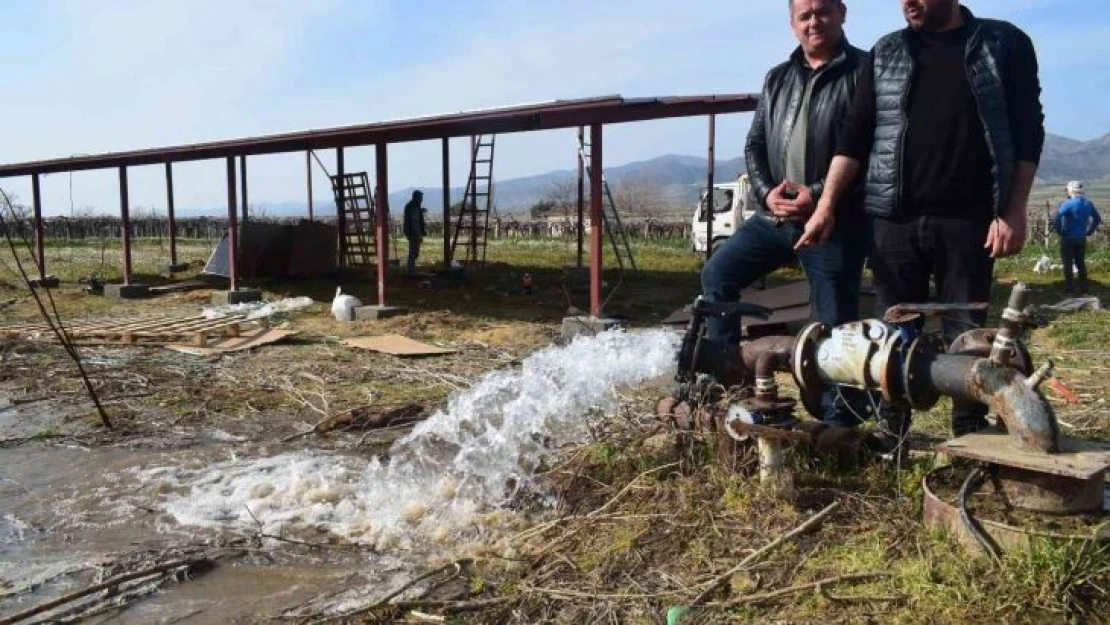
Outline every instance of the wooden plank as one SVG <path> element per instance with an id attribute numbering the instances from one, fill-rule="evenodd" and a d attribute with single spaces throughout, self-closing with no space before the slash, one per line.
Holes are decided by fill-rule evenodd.
<path id="1" fill-rule="evenodd" d="M 263 328 L 257 328 L 245 331 L 236 337 L 225 337 L 212 340 L 202 347 L 175 343 L 166 345 L 166 349 L 193 355 L 206 356 L 222 353 L 244 350 L 276 342 L 297 334 L 297 331 Z"/>
<path id="2" fill-rule="evenodd" d="M 146 335 L 173 334 L 201 332 L 214 332 L 233 325 L 237 325 L 243 322 L 245 318 L 240 316 L 235 317 L 208 319 L 200 319 L 151 330 L 144 330 L 139 334 Z"/>
<path id="3" fill-rule="evenodd" d="M 1017 447 L 1013 438 L 1006 434 L 994 432 L 980 432 L 971 434 L 940 444 L 937 449 L 950 455 L 1044 473 L 1086 480 L 1091 479 L 1110 469 L 1110 444 L 1064 437 L 1060 438 L 1061 452 L 1052 454 L 1026 451 Z"/>
<path id="4" fill-rule="evenodd" d="M 342 344 L 352 347 L 399 356 L 417 356 L 438 355 L 454 353 L 458 350 L 438 347 L 419 342 L 400 335 L 383 335 L 372 337 L 357 337 L 343 340 Z"/>

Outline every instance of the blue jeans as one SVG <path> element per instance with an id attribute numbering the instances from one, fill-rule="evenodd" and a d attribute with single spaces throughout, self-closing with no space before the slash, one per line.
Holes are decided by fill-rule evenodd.
<path id="1" fill-rule="evenodd" d="M 819 321 L 832 326 L 858 320 L 860 287 L 863 267 L 870 248 L 870 225 L 861 218 L 850 222 L 837 222 L 830 240 L 824 244 L 795 252 L 793 247 L 802 234 L 803 226 L 787 223 L 777 225 L 758 215 L 747 220 L 710 258 L 701 273 L 703 296 L 711 302 L 738 302 L 742 290 L 797 257 L 809 282 L 813 315 Z M 838 398 L 835 387 L 825 394 L 822 404 L 822 420 L 830 423 L 850 426 L 859 424 L 867 399 L 850 399 L 849 403 L 857 407 L 855 411 Z M 707 323 L 708 338 L 738 345 L 741 337 L 741 325 L 711 318 Z"/>

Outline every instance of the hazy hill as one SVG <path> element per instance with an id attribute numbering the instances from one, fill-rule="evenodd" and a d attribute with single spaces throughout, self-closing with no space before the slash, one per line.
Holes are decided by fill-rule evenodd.
<path id="1" fill-rule="evenodd" d="M 1073 179 L 1081 179 L 1096 191 L 1110 187 L 1110 134 L 1088 141 L 1080 141 L 1049 133 L 1046 140 L 1033 198 L 1033 202 L 1054 201 L 1061 195 L 1063 182 Z M 704 157 L 669 154 L 641 161 L 608 167 L 604 173 L 615 192 L 623 184 L 643 184 L 647 187 L 654 187 L 667 203 L 677 206 L 692 206 L 706 177 Z M 522 213 L 549 194 L 559 185 L 574 185 L 576 174 L 575 170 L 568 169 L 506 180 L 495 180 L 495 201 L 501 214 Z M 259 209 L 271 216 L 305 215 L 307 210 L 303 202 L 268 203 Z M 715 175 L 717 181 L 732 180 L 744 167 L 743 158 L 716 162 Z M 425 204 L 433 213 L 442 209 L 442 190 L 436 187 L 421 187 L 425 194 Z M 404 188 L 390 194 L 391 205 L 398 211 L 411 196 L 412 188 Z M 322 215 L 334 214 L 334 206 L 324 197 L 316 202 L 316 213 Z M 224 208 L 185 212 L 189 214 L 224 214 Z M 457 202 L 463 194 L 463 185 L 452 188 L 452 199 Z"/>

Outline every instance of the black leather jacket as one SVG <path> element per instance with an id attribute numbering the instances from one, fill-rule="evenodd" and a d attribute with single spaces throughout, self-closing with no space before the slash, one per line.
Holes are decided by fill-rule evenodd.
<path id="1" fill-rule="evenodd" d="M 746 142 L 745 159 L 757 214 L 770 215 L 765 202 L 768 193 L 783 181 L 788 146 L 809 75 L 813 71 L 806 67 L 802 51 L 799 46 L 788 60 L 768 72 Z M 837 130 L 852 102 L 857 80 L 867 58 L 867 53 L 850 45 L 845 37 L 837 56 L 816 71 L 808 111 L 806 168 L 807 178 L 804 182 L 809 188 L 816 202 L 820 197 L 831 161 L 835 153 Z M 838 221 L 861 216 L 862 185 L 856 185 L 847 191 L 837 210 Z"/>

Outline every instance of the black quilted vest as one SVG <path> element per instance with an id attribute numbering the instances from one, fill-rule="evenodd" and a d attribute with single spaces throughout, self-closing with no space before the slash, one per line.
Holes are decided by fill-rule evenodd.
<path id="1" fill-rule="evenodd" d="M 908 41 L 908 29 L 886 35 L 876 43 L 873 50 L 876 104 L 876 126 L 866 180 L 864 209 L 870 214 L 881 218 L 898 214 L 902 200 L 901 182 L 908 95 L 915 69 Z M 1010 39 L 1017 32 L 1013 26 L 1004 22 L 976 18 L 964 7 L 960 7 L 971 30 L 967 45 L 965 64 L 992 160 L 992 195 L 994 214 L 1000 215 L 1008 204 L 1014 169 L 1014 149 L 1003 82 Z"/>

